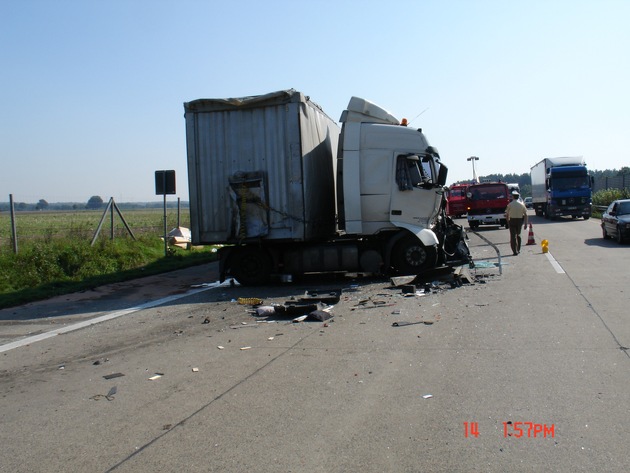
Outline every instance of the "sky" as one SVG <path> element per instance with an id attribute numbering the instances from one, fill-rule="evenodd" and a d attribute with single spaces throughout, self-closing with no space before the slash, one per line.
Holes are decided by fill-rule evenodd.
<path id="1" fill-rule="evenodd" d="M 155 170 L 176 170 L 177 194 L 166 198 L 188 200 L 185 130 L 183 103 L 200 98 L 223 98 L 256 95 L 293 88 L 311 97 L 336 122 L 352 96 L 368 99 L 423 131 L 449 169 L 448 183 L 472 179 L 471 155 L 479 158 L 475 165 L 477 175 L 523 173 L 546 156 L 583 156 L 590 169 L 601 170 L 630 166 L 628 139 L 630 127 L 630 0 L 298 0 L 106 0 L 0 0 L 0 201 L 30 202 L 86 202 L 94 194 L 120 203 L 162 201 L 155 193 Z"/>

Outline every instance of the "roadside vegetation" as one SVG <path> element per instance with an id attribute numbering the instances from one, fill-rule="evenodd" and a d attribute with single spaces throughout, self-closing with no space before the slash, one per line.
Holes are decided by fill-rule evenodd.
<path id="1" fill-rule="evenodd" d="M 608 207 L 614 200 L 623 199 L 630 199 L 630 189 L 625 188 L 623 189 L 611 189 L 601 190 L 594 193 L 592 197 L 593 205 L 593 217 L 601 218 L 603 212 L 597 208 L 598 206 L 603 207 Z"/>
<path id="2" fill-rule="evenodd" d="M 97 238 L 94 237 L 104 211 L 88 212 L 33 212 L 17 214 L 17 229 L 18 251 L 14 252 L 10 221 L 5 213 L 0 214 L 0 308 L 10 307 L 63 294 L 91 289 L 102 285 L 165 272 L 214 261 L 216 257 L 213 247 L 194 247 L 187 249 L 169 245 L 166 252 L 163 239 L 163 212 L 159 209 L 136 212 L 126 212 L 124 217 L 133 233 L 135 240 L 128 232 L 117 215 L 114 221 L 114 230 L 108 215 Z M 178 219 L 171 214 L 167 227 L 168 231 L 176 226 Z M 187 222 L 180 222 L 180 226 L 187 226 Z"/>

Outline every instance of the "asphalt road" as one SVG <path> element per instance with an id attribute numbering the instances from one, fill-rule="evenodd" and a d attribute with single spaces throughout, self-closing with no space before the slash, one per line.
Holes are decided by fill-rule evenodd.
<path id="1" fill-rule="evenodd" d="M 216 281 L 215 268 L 206 266 L 151 279 L 0 312 L 0 471 L 21 472 L 153 472 L 188 471 L 255 472 L 586 471 L 630 472 L 630 457 L 627 453 L 630 381 L 627 275 L 630 246 L 602 240 L 597 220 L 547 221 L 532 216 L 536 245 L 524 246 L 520 255 L 511 257 L 507 229 L 485 228 L 470 236 L 470 246 L 478 266 L 460 288 L 436 277 L 419 283 L 420 294 L 409 297 L 384 279 L 314 279 L 304 283 L 261 288 L 195 286 Z M 261 297 L 265 303 L 282 303 L 309 290 L 323 294 L 343 288 L 340 300 L 332 309 L 329 321 L 292 323 L 290 319 L 253 317 L 248 306 L 234 302 L 240 297 Z M 548 239 L 550 253 L 542 254 L 540 240 Z M 424 282 L 431 284 L 430 293 L 424 294 Z"/>

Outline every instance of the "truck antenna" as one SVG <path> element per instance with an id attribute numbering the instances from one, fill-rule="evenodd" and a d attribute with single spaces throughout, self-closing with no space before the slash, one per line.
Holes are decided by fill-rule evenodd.
<path id="1" fill-rule="evenodd" d="M 429 109 L 429 107 L 426 108 L 415 117 L 413 119 L 408 122 L 410 124 Z"/>

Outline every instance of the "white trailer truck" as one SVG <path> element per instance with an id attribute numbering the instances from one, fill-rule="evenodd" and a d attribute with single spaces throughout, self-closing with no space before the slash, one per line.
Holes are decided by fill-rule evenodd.
<path id="1" fill-rule="evenodd" d="M 263 284 L 277 276 L 324 272 L 358 272 L 388 274 L 417 274 L 440 265 L 472 263 L 462 228 L 444 214 L 444 188 L 447 172 L 435 148 L 429 145 L 422 131 L 404 126 L 392 115 L 367 100 L 353 97 L 341 117 L 342 129 L 305 95 L 292 89 L 258 96 L 223 99 L 199 99 L 184 104 L 185 114 L 192 239 L 193 244 L 225 244 L 219 252 L 221 280 L 231 276 L 242 284 Z"/>

